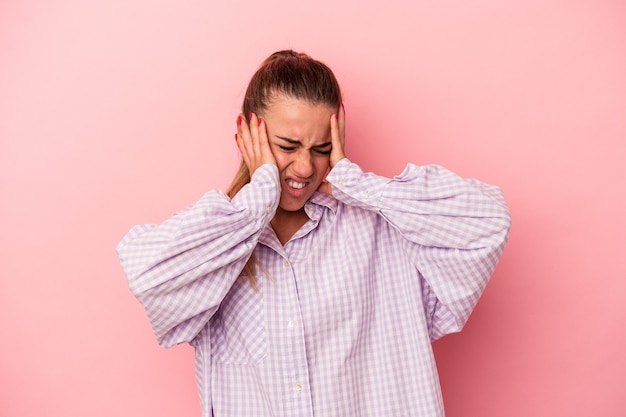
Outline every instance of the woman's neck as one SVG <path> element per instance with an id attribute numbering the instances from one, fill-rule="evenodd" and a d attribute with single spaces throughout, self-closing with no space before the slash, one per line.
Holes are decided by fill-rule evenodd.
<path id="1" fill-rule="evenodd" d="M 297 211 L 288 211 L 284 210 L 279 207 L 270 223 L 276 234 L 281 244 L 284 246 L 299 229 L 308 221 L 308 217 L 303 208 Z"/>

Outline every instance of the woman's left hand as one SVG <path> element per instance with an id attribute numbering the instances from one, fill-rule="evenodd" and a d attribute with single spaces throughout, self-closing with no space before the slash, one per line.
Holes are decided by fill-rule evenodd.
<path id="1" fill-rule="evenodd" d="M 330 156 L 330 168 L 332 169 L 340 160 L 345 158 L 345 110 L 343 104 L 342 104 L 338 114 L 333 114 L 330 121 L 332 149 Z"/>
<path id="2" fill-rule="evenodd" d="M 331 136 L 332 148 L 330 156 L 330 170 L 341 160 L 345 158 L 345 110 L 343 104 L 342 104 L 338 114 L 333 114 L 330 120 Z M 324 179 L 316 191 L 328 194 L 332 194 L 332 185 L 325 180 Z"/>

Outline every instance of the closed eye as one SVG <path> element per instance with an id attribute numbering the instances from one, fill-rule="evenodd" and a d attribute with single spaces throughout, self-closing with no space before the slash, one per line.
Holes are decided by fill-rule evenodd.
<path id="1" fill-rule="evenodd" d="M 277 142 L 276 145 L 281 151 L 288 152 L 292 152 L 303 146 L 300 141 L 285 137 L 279 136 L 275 137 L 281 140 L 283 144 Z M 329 140 L 329 142 L 319 144 L 309 149 L 317 155 L 324 156 L 330 155 L 332 148 L 332 144 Z"/>

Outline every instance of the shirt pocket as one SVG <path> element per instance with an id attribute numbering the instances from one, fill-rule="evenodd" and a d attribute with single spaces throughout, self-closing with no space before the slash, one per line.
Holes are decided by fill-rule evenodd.
<path id="1" fill-rule="evenodd" d="M 218 310 L 211 319 L 211 352 L 213 361 L 223 364 L 237 365 L 254 364 L 267 356 L 267 341 L 263 301 L 262 288 L 253 288 L 247 279 L 240 278 L 233 286 L 221 304 Z"/>

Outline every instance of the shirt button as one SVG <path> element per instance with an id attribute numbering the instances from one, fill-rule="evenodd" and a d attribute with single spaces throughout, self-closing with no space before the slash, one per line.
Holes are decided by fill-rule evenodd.
<path id="1" fill-rule="evenodd" d="M 343 186 L 344 185 L 344 181 L 345 180 L 341 179 L 338 181 L 338 185 L 340 186 Z"/>
<path id="2" fill-rule="evenodd" d="M 287 267 L 285 268 L 289 267 L 289 263 L 286 259 L 284 262 L 284 267 Z"/>
<path id="3" fill-rule="evenodd" d="M 269 206 L 266 207 L 266 212 L 269 213 L 270 213 L 271 209 L 271 207 Z"/>
<path id="4" fill-rule="evenodd" d="M 296 324 L 294 320 L 290 320 L 288 323 L 288 327 L 291 328 L 295 328 Z"/>
<path id="5" fill-rule="evenodd" d="M 297 391 L 301 391 L 302 389 L 302 385 L 300 383 L 296 383 L 294 386 L 294 389 Z"/>

